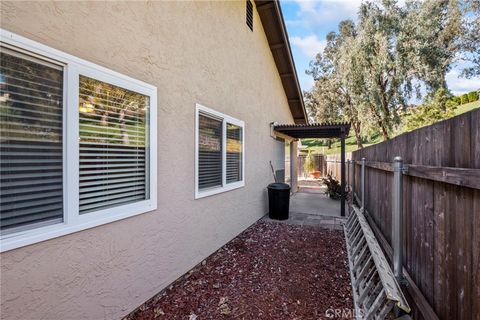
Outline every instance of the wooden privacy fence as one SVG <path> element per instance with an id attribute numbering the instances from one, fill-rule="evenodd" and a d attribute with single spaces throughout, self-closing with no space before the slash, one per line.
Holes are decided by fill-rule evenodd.
<path id="1" fill-rule="evenodd" d="M 341 156 L 340 154 L 336 154 L 334 155 L 327 155 L 326 158 L 326 172 L 327 174 L 331 174 L 334 178 L 340 181 L 341 177 Z M 346 161 L 351 159 L 351 153 L 346 153 L 345 155 L 346 157 Z"/>
<path id="2" fill-rule="evenodd" d="M 327 169 L 327 165 L 325 161 L 325 156 L 322 154 L 313 154 L 315 167 L 315 171 L 320 171 L 322 176 L 326 174 L 325 173 Z M 307 156 L 308 155 L 302 154 L 298 156 L 297 166 L 298 165 L 297 171 L 298 173 L 298 177 L 307 178 L 309 174 L 305 172 L 304 168 L 305 160 Z"/>
<path id="3" fill-rule="evenodd" d="M 326 174 L 331 174 L 336 179 L 340 181 L 341 177 L 341 167 L 340 154 L 323 156 L 323 154 L 313 154 L 315 166 L 315 170 L 320 171 L 322 176 L 326 176 Z M 298 157 L 297 165 L 298 163 L 298 177 L 307 177 L 307 174 L 305 173 L 304 166 L 306 155 L 301 153 Z M 346 153 L 346 158 L 347 160 L 351 159 L 351 153 Z"/>
<path id="4" fill-rule="evenodd" d="M 366 158 L 365 175 L 365 203 L 366 215 L 383 249 L 391 259 L 392 253 L 392 161 L 395 156 L 401 156 L 406 167 L 403 176 L 403 263 L 406 285 L 404 290 L 413 310 L 412 315 L 414 319 L 480 319 L 480 108 L 445 121 L 407 133 L 385 142 L 353 152 L 354 165 L 350 165 L 348 180 L 360 202 L 361 196 L 361 159 Z"/>

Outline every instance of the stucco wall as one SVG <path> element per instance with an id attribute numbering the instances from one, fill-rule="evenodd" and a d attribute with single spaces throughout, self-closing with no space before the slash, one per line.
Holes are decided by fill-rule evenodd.
<path id="1" fill-rule="evenodd" d="M 148 299 L 254 222 L 267 211 L 265 185 L 272 181 L 269 162 L 279 154 L 274 150 L 279 144 L 270 137 L 269 122 L 293 122 L 282 86 L 257 13 L 254 17 L 254 33 L 245 25 L 245 2 L 114 2 L 102 3 L 90 2 L 36 3 L 1 1 L 1 27 L 8 30 L 154 85 L 158 87 L 158 210 L 91 229 L 7 252 L 1 254 L 1 319 L 87 319 L 120 318 Z M 245 121 L 246 147 L 246 187 L 194 201 L 194 122 L 195 102 Z"/>

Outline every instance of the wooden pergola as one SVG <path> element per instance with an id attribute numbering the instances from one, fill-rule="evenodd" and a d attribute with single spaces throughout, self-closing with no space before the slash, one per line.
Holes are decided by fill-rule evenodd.
<path id="1" fill-rule="evenodd" d="M 346 187 L 346 169 L 345 162 L 346 158 L 345 153 L 345 138 L 349 135 L 350 123 L 314 123 L 312 124 L 274 124 L 273 129 L 278 132 L 296 139 L 311 138 L 341 138 L 341 188 L 342 192 L 341 197 L 341 216 L 345 216 L 345 205 L 346 195 L 345 191 Z"/>

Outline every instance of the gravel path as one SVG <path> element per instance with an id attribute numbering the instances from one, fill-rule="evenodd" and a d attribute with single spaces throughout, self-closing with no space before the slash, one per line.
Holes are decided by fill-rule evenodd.
<path id="1" fill-rule="evenodd" d="M 147 302 L 126 318 L 130 320 L 151 319 L 181 319 L 192 320 L 215 319 L 243 319 L 247 320 L 260 319 L 332 319 L 325 316 L 328 309 L 351 309 L 353 305 L 343 232 L 312 227 L 287 225 L 260 221 L 245 231 L 211 256 L 207 260 L 178 280 L 168 289 Z"/>

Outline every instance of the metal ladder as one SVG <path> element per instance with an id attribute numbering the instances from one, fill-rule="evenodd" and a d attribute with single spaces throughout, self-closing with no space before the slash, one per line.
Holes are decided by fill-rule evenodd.
<path id="1" fill-rule="evenodd" d="M 389 313 L 395 305 L 406 312 L 410 312 L 410 308 L 378 243 L 366 219 L 360 209 L 352 205 L 352 211 L 344 227 L 347 247 L 355 310 L 357 319 L 384 319 Z"/>

